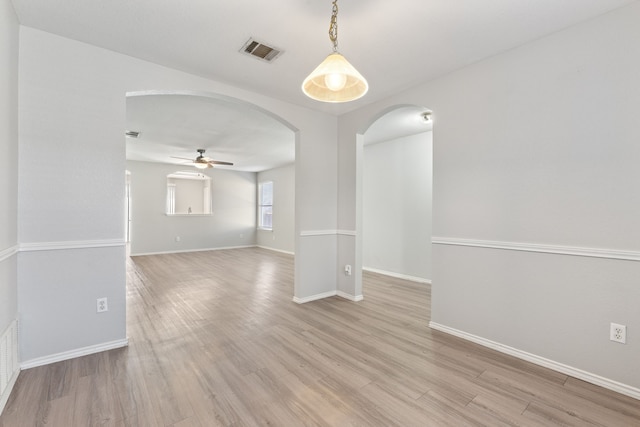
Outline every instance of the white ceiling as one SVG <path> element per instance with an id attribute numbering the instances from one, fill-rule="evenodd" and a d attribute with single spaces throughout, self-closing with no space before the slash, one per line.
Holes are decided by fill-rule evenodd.
<path id="1" fill-rule="evenodd" d="M 140 132 L 139 139 L 127 138 L 127 159 L 132 160 L 179 164 L 186 163 L 171 156 L 195 159 L 199 148 L 206 149 L 205 156 L 215 160 L 234 163 L 234 166 L 216 166 L 217 168 L 256 172 L 291 163 L 295 160 L 295 139 L 294 132 L 266 113 L 249 104 L 223 98 L 214 98 L 184 94 L 142 94 L 127 97 L 127 129 Z"/>
<path id="2" fill-rule="evenodd" d="M 250 0 L 200 0 L 178 1 L 138 0 L 12 0 L 21 24 L 105 48 L 159 64 L 241 87 L 295 104 L 337 115 L 344 113 L 465 66 L 615 9 L 636 0 L 339 0 L 339 50 L 369 80 L 370 92 L 359 100 L 344 104 L 325 104 L 306 98 L 300 90 L 301 82 L 332 49 L 327 35 L 331 10 L 331 0 L 279 0 L 274 2 Z M 258 142 L 239 136 L 230 137 L 233 127 L 206 130 L 219 135 L 195 135 L 198 126 L 191 123 L 191 130 L 184 136 L 186 116 L 176 123 L 177 129 L 162 126 L 166 135 L 159 135 L 162 123 L 147 113 L 136 111 L 129 115 L 146 121 L 143 135 L 154 135 L 156 152 L 165 144 L 181 151 L 171 155 L 195 154 L 195 148 L 214 148 L 217 140 L 226 143 L 219 151 L 222 160 L 242 162 L 230 143 L 247 141 L 252 150 Z M 285 50 L 273 63 L 266 63 L 238 52 L 250 37 Z M 224 115 L 225 105 L 197 100 L 209 113 L 207 117 Z M 250 119 L 256 123 L 253 136 L 269 127 L 266 119 L 261 120 L 254 115 Z M 275 127 L 267 131 L 266 140 L 283 129 L 275 121 Z M 163 103 L 152 108 L 165 115 L 171 107 Z M 264 167 L 269 161 L 258 162 L 250 167 Z M 192 108 L 187 116 L 198 116 Z"/>
<path id="3" fill-rule="evenodd" d="M 141 93 L 127 98 L 127 130 L 141 132 L 138 139 L 127 138 L 127 160 L 181 164 L 189 163 L 171 157 L 195 158 L 198 154 L 195 150 L 202 148 L 206 150 L 205 155 L 215 160 L 233 162 L 234 166 L 216 166 L 217 168 L 256 172 L 295 162 L 295 135 L 291 130 L 264 111 L 258 110 L 255 106 L 225 98 L 215 98 L 176 93 L 161 93 L 147 94 Z M 404 106 L 386 114 L 370 126 L 365 135 L 365 144 L 367 145 L 428 131 L 432 129 L 432 121 L 426 122 L 421 118 L 425 110 L 416 106 Z"/>

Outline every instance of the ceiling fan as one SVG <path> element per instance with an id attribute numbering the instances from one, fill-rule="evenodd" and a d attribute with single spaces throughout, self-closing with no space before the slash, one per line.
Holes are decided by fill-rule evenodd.
<path id="1" fill-rule="evenodd" d="M 190 161 L 195 167 L 200 169 L 211 168 L 215 165 L 233 165 L 233 163 L 213 160 L 209 158 L 204 156 L 206 149 L 197 149 L 198 155 L 195 160 L 190 159 L 186 158 L 178 157 L 171 156 L 172 158 Z"/>

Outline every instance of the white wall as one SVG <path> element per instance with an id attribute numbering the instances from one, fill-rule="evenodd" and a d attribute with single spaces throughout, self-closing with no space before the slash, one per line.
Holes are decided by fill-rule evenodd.
<path id="1" fill-rule="evenodd" d="M 172 180 L 175 185 L 175 214 L 187 214 L 191 213 L 204 214 L 204 200 L 205 180 L 180 179 Z"/>
<path id="2" fill-rule="evenodd" d="M 10 0 L 0 0 L 0 95 L 0 153 L 0 335 L 17 316 L 17 281 L 16 277 L 17 251 L 17 225 L 18 147 L 18 45 L 19 28 L 16 15 Z"/>
<path id="3" fill-rule="evenodd" d="M 125 154 L 126 93 L 138 91 L 181 91 L 210 96 L 232 97 L 268 111 L 288 124 L 296 134 L 296 236 L 303 230 L 336 230 L 337 214 L 336 118 L 260 95 L 26 27 L 20 27 L 19 134 L 19 209 L 18 240 L 21 244 L 18 278 L 20 320 L 24 320 L 21 332 L 23 360 L 36 362 L 46 360 L 56 352 L 68 355 L 83 349 L 89 351 L 109 342 L 123 343 L 126 339 L 124 252 Z M 296 273 L 294 295 L 301 299 L 335 289 L 335 237 L 313 236 L 301 241 L 296 237 Z M 96 298 L 109 296 L 109 312 L 96 315 L 95 310 Z M 91 268 L 93 260 L 114 267 L 108 271 L 97 271 Z M 58 278 L 59 271 L 72 271 L 74 275 Z M 28 270 L 41 261 L 37 276 Z M 46 253 L 55 264 L 41 259 Z M 41 302 L 44 295 L 49 299 L 45 306 Z M 85 331 L 85 324 L 96 329 Z M 95 327 L 98 318 L 102 326 Z"/>
<path id="4" fill-rule="evenodd" d="M 271 231 L 267 230 L 257 230 L 257 244 L 259 246 L 287 253 L 294 253 L 295 249 L 295 167 L 296 165 L 292 164 L 258 173 L 257 177 L 258 183 L 269 181 L 274 182 L 273 217 L 273 228 Z"/>
<path id="5" fill-rule="evenodd" d="M 130 91 L 162 89 L 187 90 L 232 96 L 273 112 L 297 129 L 296 162 L 296 297 L 303 299 L 336 290 L 336 246 L 339 265 L 356 262 L 357 219 L 359 162 L 355 134 L 363 131 L 374 117 L 390 106 L 410 103 L 434 110 L 434 235 L 440 239 L 433 253 L 433 320 L 440 324 L 639 388 L 640 372 L 627 369 L 635 365 L 640 345 L 631 332 L 640 325 L 639 262 L 614 259 L 627 254 L 640 259 L 640 202 L 638 198 L 640 135 L 635 112 L 640 100 L 640 53 L 636 47 L 640 34 L 640 4 L 635 4 L 498 56 L 336 119 L 276 100 L 25 27 L 20 29 L 20 83 L 19 242 L 25 244 L 18 267 L 20 318 L 28 324 L 29 318 L 38 319 L 21 330 L 23 358 L 30 359 L 124 339 L 124 248 L 118 242 L 123 240 L 125 94 Z M 627 346 L 607 341 L 610 320 L 631 327 Z M 109 295 L 110 312 L 96 317 L 94 298 Z M 340 291 L 358 295 L 356 275 L 338 283 Z M 581 257 L 563 255 L 559 249 L 594 248 Z M 15 22 L 10 17 L 7 35 L 14 37 Z M 505 250 L 489 247 L 495 242 L 513 245 Z M 541 244 L 543 254 L 528 251 Z M 597 258 L 597 254 L 612 255 L 613 259 Z M 85 162 L 96 155 L 101 162 Z M 464 246 L 469 242 L 486 246 Z"/>
<path id="6" fill-rule="evenodd" d="M 358 154 L 355 134 L 365 128 L 381 112 L 395 105 L 423 105 L 434 111 L 433 267 L 432 321 L 438 326 L 513 348 L 522 358 L 527 354 L 548 359 L 556 369 L 575 368 L 574 373 L 590 381 L 605 381 L 608 386 L 640 397 L 640 371 L 628 368 L 637 364 L 640 341 L 629 332 L 626 346 L 608 341 L 610 321 L 627 325 L 630 331 L 640 329 L 640 283 L 640 188 L 640 129 L 637 125 L 637 107 L 640 103 L 640 51 L 636 46 L 640 35 L 640 2 L 623 8 L 484 61 L 339 118 L 339 228 L 356 227 L 356 203 L 349 199 L 356 194 Z M 357 253 L 341 251 L 339 263 L 355 262 Z M 357 282 L 341 284 L 357 291 Z"/>
<path id="7" fill-rule="evenodd" d="M 364 146 L 363 177 L 363 268 L 420 281 L 427 281 L 431 280 L 432 166 L 432 131 Z"/>
<path id="8" fill-rule="evenodd" d="M 52 355 L 83 349 L 88 352 L 109 342 L 116 346 L 126 344 L 125 305 L 124 191 L 125 187 L 124 139 L 119 122 L 124 119 L 124 91 L 116 91 L 103 74 L 90 71 L 86 66 L 109 69 L 109 64 L 99 55 L 89 49 L 74 50 L 71 46 L 61 46 L 55 43 L 62 40 L 21 26 L 20 35 L 20 61 L 19 106 L 20 123 L 18 208 L 19 212 L 18 233 L 21 249 L 18 265 L 18 295 L 21 332 L 21 354 L 24 366 L 46 363 Z M 98 315 L 96 311 L 96 298 L 108 297 L 109 311 Z M 69 59 L 77 54 L 76 61 Z"/>
<path id="9" fill-rule="evenodd" d="M 176 165 L 131 161 L 127 161 L 127 168 L 131 173 L 132 222 L 131 227 L 131 255 L 246 246 L 255 245 L 256 211 L 256 174 L 251 172 L 240 172 L 214 168 L 200 171 L 211 178 L 211 184 L 213 215 L 169 216 L 165 215 L 167 175 L 180 170 Z M 202 181 L 191 181 L 201 186 Z M 176 237 L 180 237 L 180 241 L 176 243 Z M 202 199 L 201 188 L 199 194 Z"/>

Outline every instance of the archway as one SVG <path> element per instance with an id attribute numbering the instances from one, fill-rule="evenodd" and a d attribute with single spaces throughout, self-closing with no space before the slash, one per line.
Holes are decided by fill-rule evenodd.
<path id="1" fill-rule="evenodd" d="M 356 261 L 362 269 L 422 283 L 430 283 L 431 276 L 432 156 L 432 136 L 433 124 L 431 111 L 423 106 L 405 104 L 389 107 L 373 117 L 357 135 L 356 231 Z M 356 275 L 356 287 L 361 289 L 362 276 Z"/>
<path id="2" fill-rule="evenodd" d="M 148 180 L 136 180 L 134 187 L 147 186 L 136 194 L 146 199 L 135 204 L 138 211 L 134 216 L 132 227 L 135 232 L 131 244 L 132 254 L 145 254 L 239 247 L 256 245 L 257 235 L 262 232 L 255 226 L 256 212 L 247 212 L 255 203 L 255 190 L 258 173 L 294 163 L 298 136 L 298 130 L 284 119 L 254 104 L 226 96 L 207 92 L 154 90 L 127 93 L 127 126 L 140 137 L 127 142 L 127 160 L 137 163 L 131 167 L 147 175 Z M 166 176 L 180 169 L 191 168 L 193 164 L 189 159 L 194 158 L 198 149 L 206 149 L 206 156 L 232 164 L 198 170 L 213 179 L 210 190 L 213 210 L 178 220 L 176 213 L 168 215 L 165 209 L 166 203 L 154 199 L 166 198 Z M 291 239 L 286 246 L 294 253 L 293 229 L 276 236 Z M 151 186 L 151 179 L 158 183 L 163 182 L 162 195 L 159 186 Z M 295 168 L 290 166 L 289 170 L 295 180 Z M 294 218 L 294 209 L 292 205 L 289 217 Z M 294 221 L 287 221 L 287 225 L 293 226 Z M 136 198 L 135 187 L 131 197 Z M 272 230 L 274 239 L 278 230 Z"/>

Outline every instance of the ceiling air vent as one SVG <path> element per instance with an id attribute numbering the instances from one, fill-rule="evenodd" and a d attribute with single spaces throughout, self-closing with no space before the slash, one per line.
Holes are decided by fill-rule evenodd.
<path id="1" fill-rule="evenodd" d="M 257 41 L 252 38 L 250 38 L 243 46 L 240 51 L 240 52 L 253 57 L 267 62 L 271 62 L 279 56 L 282 52 L 282 50 L 265 44 Z"/>
<path id="2" fill-rule="evenodd" d="M 125 134 L 126 137 L 131 138 L 138 138 L 140 134 L 140 132 L 136 131 L 126 131 Z"/>

